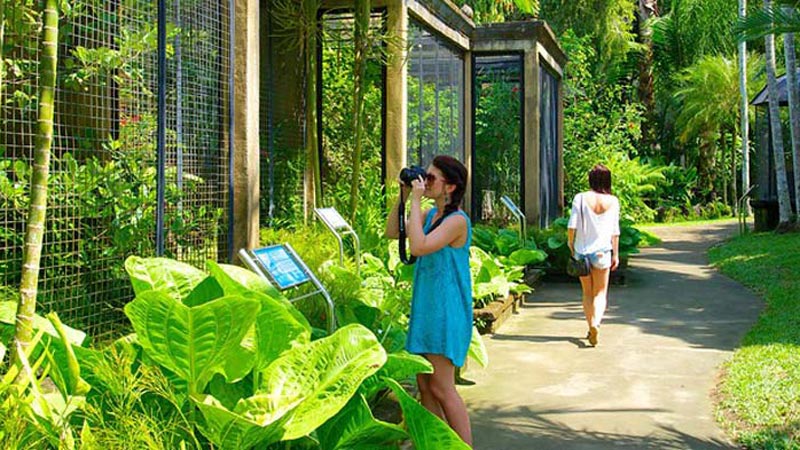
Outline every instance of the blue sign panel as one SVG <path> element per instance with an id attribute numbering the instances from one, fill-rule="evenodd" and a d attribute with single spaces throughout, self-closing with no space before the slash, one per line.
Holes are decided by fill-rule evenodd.
<path id="1" fill-rule="evenodd" d="M 255 249 L 252 252 L 256 260 L 277 285 L 279 289 L 283 290 L 310 281 L 310 278 L 298 262 L 287 250 L 283 245 L 276 245 L 268 247 Z"/>

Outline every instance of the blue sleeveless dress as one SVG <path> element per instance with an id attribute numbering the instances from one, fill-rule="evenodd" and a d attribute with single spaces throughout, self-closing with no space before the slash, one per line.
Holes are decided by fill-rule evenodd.
<path id="1" fill-rule="evenodd" d="M 472 285 L 469 264 L 469 251 L 472 235 L 471 222 L 464 212 L 459 210 L 450 215 L 460 214 L 464 216 L 467 222 L 468 233 L 466 243 L 458 248 L 447 246 L 438 251 L 418 258 L 415 267 L 410 320 L 405 350 L 417 354 L 438 354 L 449 358 L 456 367 L 463 366 L 471 340 L 473 319 Z M 427 235 L 437 208 L 433 208 L 426 217 L 423 230 Z"/>

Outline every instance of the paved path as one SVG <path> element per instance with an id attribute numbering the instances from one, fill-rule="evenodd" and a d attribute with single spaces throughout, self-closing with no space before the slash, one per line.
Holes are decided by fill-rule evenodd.
<path id="1" fill-rule="evenodd" d="M 577 283 L 549 283 L 538 288 L 518 315 L 509 319 L 494 336 L 485 338 L 491 360 L 488 368 L 470 367 L 464 376 L 477 382 L 475 386 L 458 388 L 470 409 L 476 450 L 569 450 L 626 448 L 635 449 L 735 449 L 716 424 L 711 397 L 720 364 L 726 360 L 755 321 L 763 303 L 741 285 L 721 275 L 707 265 L 706 249 L 735 231 L 736 222 L 700 226 L 652 228 L 664 242 L 632 258 L 626 287 L 612 286 L 609 295 L 610 307 L 600 333 L 600 344 L 596 349 L 585 346 L 586 327 L 580 304 L 580 289 Z"/>

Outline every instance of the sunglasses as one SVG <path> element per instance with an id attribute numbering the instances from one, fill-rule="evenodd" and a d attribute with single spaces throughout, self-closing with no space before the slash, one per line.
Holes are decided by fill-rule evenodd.
<path id="1" fill-rule="evenodd" d="M 437 179 L 445 182 L 447 181 L 443 178 L 440 178 L 435 175 L 436 174 L 430 173 L 426 173 L 425 178 L 426 181 L 430 183 L 434 183 Z"/>

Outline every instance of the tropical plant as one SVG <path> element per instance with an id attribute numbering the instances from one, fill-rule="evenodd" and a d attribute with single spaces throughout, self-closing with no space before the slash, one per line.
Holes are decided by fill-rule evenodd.
<path id="1" fill-rule="evenodd" d="M 530 287 L 523 283 L 523 267 L 506 265 L 493 255 L 473 246 L 470 250 L 470 267 L 473 283 L 472 291 L 473 297 L 473 307 L 482 308 L 492 301 L 506 299 L 510 294 L 520 295 L 533 291 Z"/>
<path id="2" fill-rule="evenodd" d="M 460 7 L 467 5 L 473 10 L 473 19 L 477 24 L 481 24 L 519 20 L 531 17 L 536 16 L 539 10 L 539 0 L 475 0 L 471 1 L 461 0 L 456 0 L 455 3 Z"/>
<path id="3" fill-rule="evenodd" d="M 546 253 L 542 250 L 538 249 L 534 240 L 529 237 L 522 243 L 518 232 L 506 229 L 495 228 L 484 225 L 475 225 L 473 228 L 473 245 L 479 248 L 485 252 L 490 253 L 498 258 L 503 265 L 520 266 L 525 266 L 538 264 L 546 259 Z"/>
<path id="4" fill-rule="evenodd" d="M 770 34 L 776 34 L 793 33 L 800 32 L 800 17 L 790 11 L 793 8 L 797 8 L 797 0 L 775 0 L 771 5 L 760 8 L 754 11 L 748 11 L 747 15 L 742 15 L 736 25 L 735 31 L 739 39 L 748 41 L 762 38 Z"/>
<path id="5" fill-rule="evenodd" d="M 680 132 L 679 137 L 683 143 L 696 139 L 700 141 L 699 154 L 696 159 L 699 179 L 703 185 L 699 187 L 706 192 L 712 192 L 717 174 L 722 180 L 720 184 L 724 202 L 729 203 L 726 186 L 728 182 L 734 184 L 729 204 L 734 205 L 737 197 L 735 188 L 736 162 L 734 145 L 730 145 L 730 180 L 723 171 L 714 171 L 715 159 L 725 160 L 726 130 L 733 138 L 738 125 L 739 103 L 738 71 L 734 60 L 721 56 L 704 56 L 693 65 L 685 69 L 677 75 L 677 89 L 673 94 L 680 110 L 676 120 L 676 127 Z M 722 148 L 717 156 L 717 142 Z"/>
<path id="6" fill-rule="evenodd" d="M 14 435 L 3 434 L 0 438 L 21 445 L 46 441 L 55 447 L 59 439 L 79 448 L 247 448 L 300 439 L 313 449 L 356 448 L 398 448 L 398 443 L 410 437 L 418 448 L 454 449 L 466 447 L 448 426 L 409 397 L 397 382 L 432 369 L 423 358 L 403 352 L 386 353 L 374 334 L 359 324 L 344 325 L 332 335 L 312 341 L 310 324 L 282 295 L 254 273 L 234 266 L 218 265 L 209 261 L 208 273 L 170 259 L 129 257 L 126 263 L 136 297 L 125 309 L 137 334 L 121 338 L 102 351 L 78 347 L 83 338 L 62 325 L 55 316 L 48 317 L 51 331 L 37 319 L 34 343 L 39 352 L 23 354 L 21 369 L 15 367 L 0 383 L 0 395 L 5 395 L 8 382 L 23 369 L 27 375 L 23 388 L 28 400 L 11 405 L 37 410 L 34 422 L 15 422 Z M 408 433 L 401 427 L 374 419 L 367 400 L 388 387 L 400 397 Z M 0 333 L 14 322 L 13 303 L 0 304 Z M 55 382 L 60 400 L 42 394 L 42 378 L 49 374 Z M 3 401 L 4 412 L 23 418 L 28 410 L 11 410 Z M 472 354 L 482 362 L 487 358 L 478 348 Z M 40 379 L 30 377 L 48 364 Z M 82 423 L 69 418 L 81 410 Z M 49 350 L 38 343 L 50 343 Z"/>
<path id="7" fill-rule="evenodd" d="M 510 73 L 477 73 L 476 78 L 476 99 L 474 128 L 475 132 L 474 153 L 474 172 L 471 178 L 475 185 L 474 189 L 476 193 L 494 192 L 496 198 L 507 195 L 514 203 L 519 203 L 522 179 L 520 174 L 521 160 L 521 131 L 520 124 L 522 93 L 519 81 L 508 81 L 504 79 Z M 490 208 L 494 211 L 498 205 L 485 205 L 481 203 L 488 199 L 480 199 L 481 209 Z M 495 217 L 499 215 L 495 210 Z"/>
<path id="8" fill-rule="evenodd" d="M 795 35 L 791 32 L 784 33 L 784 50 L 786 69 L 787 94 L 789 107 L 789 114 L 793 168 L 795 205 L 795 211 L 799 213 L 795 217 L 795 221 L 800 225 L 800 89 L 797 83 L 797 68 L 795 46 Z M 790 17 L 795 13 L 794 8 L 788 7 L 783 9 Z"/>
<path id="9" fill-rule="evenodd" d="M 789 197 L 783 142 L 783 138 L 778 101 L 770 101 L 768 105 L 769 109 L 769 119 L 774 161 L 776 185 L 778 201 L 779 223 L 777 228 L 783 228 L 789 225 L 791 209 Z M 766 60 L 766 70 L 767 74 L 769 99 L 779 99 L 779 91 L 776 73 L 775 52 L 775 42 L 773 34 L 765 35 Z M 772 0 L 764 0 L 764 8 L 769 10 L 772 6 Z"/>
<path id="10" fill-rule="evenodd" d="M 560 0 L 541 0 L 540 16 L 549 23 L 560 38 L 568 32 L 581 39 L 585 38 L 588 45 L 595 50 L 592 56 L 588 69 L 592 76 L 604 83 L 612 84 L 631 75 L 635 68 L 631 63 L 637 60 L 631 57 L 645 49 L 637 42 L 633 27 L 638 6 L 637 0 L 603 0 L 599 1 L 589 0 L 570 1 Z"/>
<path id="11" fill-rule="evenodd" d="M 30 190 L 30 203 L 26 228 L 25 247 L 20 288 L 20 299 L 17 309 L 14 354 L 15 364 L 19 364 L 32 343 L 33 331 L 31 322 L 36 310 L 40 261 L 45 231 L 45 217 L 47 206 L 47 191 L 50 161 L 50 153 L 53 134 L 53 126 L 57 57 L 58 31 L 58 0 L 47 0 L 44 8 L 42 47 L 40 61 L 39 112 L 36 144 Z M 19 376 L 18 381 L 20 385 L 25 381 Z"/>
<path id="12" fill-rule="evenodd" d="M 545 249 L 548 255 L 545 267 L 556 272 L 564 272 L 568 261 L 571 256 L 569 248 L 567 244 L 567 232 L 568 218 L 563 217 L 554 221 L 550 228 L 543 230 L 533 230 L 534 236 L 538 245 Z M 633 226 L 635 224 L 629 219 L 623 217 L 620 221 L 619 254 L 621 260 L 625 260 L 632 254 L 639 253 L 639 246 L 646 236 L 639 230 Z"/>

